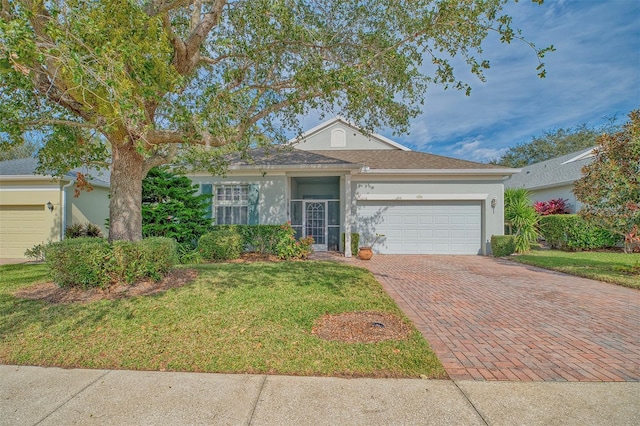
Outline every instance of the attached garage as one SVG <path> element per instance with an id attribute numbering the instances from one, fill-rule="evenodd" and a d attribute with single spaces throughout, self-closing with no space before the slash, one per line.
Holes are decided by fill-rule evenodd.
<path id="1" fill-rule="evenodd" d="M 45 229 L 48 222 L 47 214 L 50 214 L 44 205 L 4 205 L 0 206 L 0 258 L 22 258 L 26 250 L 38 244 L 45 243 L 50 239 L 50 230 Z"/>
<path id="2" fill-rule="evenodd" d="M 359 201 L 357 205 L 357 217 L 358 231 L 363 239 L 361 245 L 370 244 L 376 233 L 384 235 L 374 246 L 374 251 L 385 254 L 482 254 L 482 214 L 481 201 L 473 201 Z"/>
<path id="3" fill-rule="evenodd" d="M 107 180 L 95 178 L 90 181 L 94 190 L 89 192 L 83 192 L 79 198 L 74 198 L 76 173 L 72 171 L 59 180 L 54 180 L 52 176 L 36 174 L 37 160 L 33 158 L 0 161 L 0 259 L 25 259 L 24 251 L 40 244 L 58 241 L 62 238 L 66 226 L 77 223 L 81 224 L 92 223 L 102 226 L 108 216 L 109 194 L 108 176 L 104 175 Z"/>

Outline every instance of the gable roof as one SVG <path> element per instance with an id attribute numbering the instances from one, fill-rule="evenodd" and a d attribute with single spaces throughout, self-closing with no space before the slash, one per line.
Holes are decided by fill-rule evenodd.
<path id="1" fill-rule="evenodd" d="M 335 118 L 328 120 L 305 132 L 298 137 L 289 140 L 289 144 L 294 145 L 300 143 L 314 135 L 321 132 L 337 123 L 340 123 L 352 129 L 357 132 L 364 134 L 360 128 L 355 124 L 341 117 L 335 117 Z M 403 151 L 411 151 L 411 149 L 379 134 L 375 133 L 368 134 L 369 138 L 377 139 L 378 141 L 391 147 Z"/>
<path id="2" fill-rule="evenodd" d="M 50 175 L 44 175 L 36 173 L 36 169 L 38 165 L 38 160 L 30 157 L 26 158 L 0 161 L 0 179 L 9 180 L 24 180 L 36 178 L 54 178 Z M 64 175 L 65 180 L 75 180 L 77 176 L 77 172 L 87 173 L 91 175 L 90 183 L 99 186 L 109 187 L 110 171 L 100 171 L 92 169 L 88 171 L 78 168 L 70 171 Z"/>
<path id="3" fill-rule="evenodd" d="M 348 151 L 310 151 L 317 154 L 346 161 L 366 167 L 370 169 L 413 170 L 434 170 L 453 169 L 457 170 L 480 169 L 496 169 L 505 170 L 505 167 L 494 165 L 484 164 L 421 152 L 413 151 L 387 150 L 356 150 Z"/>
<path id="4" fill-rule="evenodd" d="M 582 168 L 593 160 L 593 151 L 595 146 L 587 149 L 571 153 L 524 167 L 522 169 L 520 173 L 514 175 L 505 182 L 505 187 L 514 188 L 537 189 L 545 188 L 570 184 L 582 177 Z"/>
<path id="5" fill-rule="evenodd" d="M 302 166 L 320 166 L 353 165 L 347 161 L 342 160 L 325 156 L 315 152 L 289 148 L 287 149 L 274 149 L 257 148 L 248 151 L 248 156 L 242 159 L 239 154 L 235 154 L 229 157 L 230 168 L 236 168 L 259 167 L 270 166 L 274 167 L 279 166 L 284 166 L 288 167 L 297 165 Z"/>

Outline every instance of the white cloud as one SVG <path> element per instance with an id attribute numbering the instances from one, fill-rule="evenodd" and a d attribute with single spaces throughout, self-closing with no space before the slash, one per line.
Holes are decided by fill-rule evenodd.
<path id="1" fill-rule="evenodd" d="M 470 98 L 461 92 L 433 87 L 428 91 L 423 113 L 411 121 L 409 135 L 393 136 L 391 129 L 377 129 L 380 133 L 414 149 L 450 156 L 478 161 L 487 161 L 499 156 L 512 146 L 530 141 L 532 137 L 553 129 L 574 127 L 584 123 L 591 126 L 603 124 L 610 116 L 617 114 L 622 119 L 631 110 L 640 107 L 640 3 L 635 0 L 609 0 L 577 1 L 546 1 L 542 6 L 526 2 L 508 3 L 505 12 L 514 16 L 514 26 L 522 28 L 524 36 L 541 47 L 553 44 L 557 50 L 546 56 L 547 79 L 538 79 L 536 70 L 537 62 L 534 52 L 524 43 L 516 41 L 509 45 L 500 44 L 496 36 L 492 36 L 484 47 L 484 59 L 491 60 L 491 69 L 486 72 L 487 83 L 480 82 L 464 70 L 464 63 L 460 63 L 456 69 L 473 87 Z M 303 128 L 311 128 L 320 122 L 317 115 L 310 115 L 303 123 Z"/>

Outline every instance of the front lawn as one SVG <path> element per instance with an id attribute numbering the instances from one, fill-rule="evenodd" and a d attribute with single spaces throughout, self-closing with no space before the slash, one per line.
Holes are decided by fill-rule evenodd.
<path id="1" fill-rule="evenodd" d="M 508 258 L 518 262 L 579 276 L 635 288 L 640 288 L 640 254 L 631 254 L 608 252 L 568 252 L 557 250 L 551 250 L 534 247 L 529 253 L 512 256 Z"/>
<path id="2" fill-rule="evenodd" d="M 16 298 L 14 294 L 17 290 L 47 280 L 44 265 L 10 265 L 0 267 L 0 363 L 84 368 L 280 374 L 295 375 L 398 377 L 446 378 L 444 369 L 419 332 L 412 326 L 408 339 L 375 343 L 345 343 L 320 339 L 311 332 L 316 321 L 325 314 L 359 311 L 377 311 L 396 314 L 409 323 L 372 275 L 366 270 L 329 262 L 296 262 L 213 264 L 195 266 L 200 275 L 195 282 L 154 295 L 83 303 L 59 304 Z"/>

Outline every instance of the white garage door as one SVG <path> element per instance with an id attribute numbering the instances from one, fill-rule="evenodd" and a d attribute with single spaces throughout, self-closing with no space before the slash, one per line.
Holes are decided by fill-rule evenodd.
<path id="1" fill-rule="evenodd" d="M 45 221 L 45 207 L 42 205 L 22 205 L 8 206 L 0 206 L 0 258 L 23 258 L 25 250 L 43 242 L 47 242 L 48 231 L 44 225 Z"/>
<path id="2" fill-rule="evenodd" d="M 481 205 L 479 201 L 444 201 L 440 202 L 402 201 L 359 201 L 357 207 L 357 215 L 358 231 L 363 239 L 360 245 L 370 244 L 366 236 L 375 236 L 376 233 L 383 234 L 374 247 L 374 251 L 387 254 L 481 254 Z"/>

